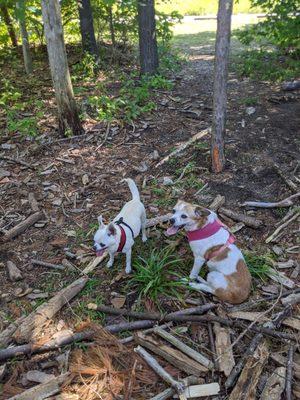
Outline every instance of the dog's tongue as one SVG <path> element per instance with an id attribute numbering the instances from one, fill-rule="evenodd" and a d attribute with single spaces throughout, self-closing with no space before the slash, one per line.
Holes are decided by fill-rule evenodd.
<path id="1" fill-rule="evenodd" d="M 101 250 L 96 251 L 96 256 L 99 257 L 100 257 L 104 254 L 105 250 L 105 249 Z"/>
<path id="2" fill-rule="evenodd" d="M 168 228 L 166 232 L 167 235 L 169 236 L 174 235 L 178 232 L 179 228 L 180 227 L 171 226 L 173 227 Z"/>

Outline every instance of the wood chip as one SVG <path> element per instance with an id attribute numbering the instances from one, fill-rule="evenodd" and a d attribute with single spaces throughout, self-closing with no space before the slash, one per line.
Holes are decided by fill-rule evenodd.
<path id="1" fill-rule="evenodd" d="M 215 343 L 216 351 L 218 362 L 219 370 L 223 372 L 227 378 L 235 365 L 235 362 L 232 349 L 230 336 L 229 329 L 221 326 L 219 323 L 214 323 L 213 328 L 215 335 Z"/>
<path id="2" fill-rule="evenodd" d="M 7 263 L 7 267 L 9 276 L 9 279 L 13 282 L 24 279 L 23 278 L 21 272 L 17 267 L 12 261 L 8 261 Z"/>

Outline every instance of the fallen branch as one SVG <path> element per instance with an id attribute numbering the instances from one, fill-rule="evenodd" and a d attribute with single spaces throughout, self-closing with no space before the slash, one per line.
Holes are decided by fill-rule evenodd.
<path id="1" fill-rule="evenodd" d="M 185 344 L 178 339 L 174 336 L 164 330 L 160 327 L 158 327 L 154 329 L 154 333 L 155 333 L 169 342 L 174 346 L 190 357 L 194 360 L 203 365 L 207 368 L 209 369 L 213 369 L 213 364 L 209 359 Z"/>
<path id="2" fill-rule="evenodd" d="M 294 356 L 295 348 L 293 344 L 291 344 L 289 348 L 287 360 L 286 373 L 286 381 L 285 390 L 286 400 L 292 400 L 292 385 L 293 365 L 293 360 Z"/>
<path id="3" fill-rule="evenodd" d="M 172 214 L 170 213 L 165 215 L 164 215 L 153 218 L 146 221 L 146 226 L 147 228 L 152 227 L 165 222 L 168 222 L 172 216 Z"/>
<path id="4" fill-rule="evenodd" d="M 34 265 L 40 266 L 53 269 L 59 270 L 63 270 L 66 268 L 62 265 L 59 265 L 46 262 L 45 262 L 38 260 L 31 260 L 31 263 Z"/>
<path id="5" fill-rule="evenodd" d="M 21 222 L 5 233 L 5 235 L 0 239 L 4 242 L 6 242 L 21 234 L 22 233 L 28 228 L 44 217 L 44 213 L 42 212 L 36 212 L 28 217 L 28 218 Z"/>
<path id="6" fill-rule="evenodd" d="M 182 395 L 184 388 L 183 384 L 178 381 L 175 380 L 168 372 L 163 369 L 160 365 L 143 347 L 139 346 L 134 349 L 135 352 L 141 356 L 141 357 L 156 373 L 159 376 L 173 388 L 174 388 L 179 395 L 179 398 L 182 400 L 186 399 L 186 396 Z"/>
<path id="7" fill-rule="evenodd" d="M 209 209 L 213 211 L 218 211 L 219 208 L 225 204 L 225 196 L 217 195 L 211 204 L 210 203 Z"/>
<path id="8" fill-rule="evenodd" d="M 81 277 L 63 289 L 53 297 L 47 302 L 38 307 L 35 311 L 28 315 L 17 329 L 13 336 L 17 343 L 21 343 L 28 342 L 34 339 L 41 331 L 45 322 L 49 320 L 67 303 L 80 292 L 88 281 L 88 277 Z"/>
<path id="9" fill-rule="evenodd" d="M 293 200 L 299 197 L 300 197 L 300 192 L 299 192 L 282 200 L 277 202 L 260 202 L 248 201 L 242 204 L 242 206 L 254 207 L 261 208 L 270 208 L 285 207 L 289 207 L 295 204 Z"/>
<path id="10" fill-rule="evenodd" d="M 299 209 L 295 209 L 295 212 L 293 216 L 287 221 L 278 227 L 265 241 L 266 243 L 273 242 L 281 231 L 293 221 L 298 218 L 300 214 L 300 210 Z"/>
<path id="11" fill-rule="evenodd" d="M 236 385 L 231 393 L 229 400 L 255 400 L 256 396 L 256 388 L 263 369 L 267 361 L 269 355 L 269 351 L 265 340 L 260 344 L 259 344 L 252 356 L 250 355 L 245 365 L 238 381 Z"/>
<path id="12" fill-rule="evenodd" d="M 235 212 L 231 210 L 222 207 L 218 209 L 219 213 L 224 215 L 236 221 L 242 222 L 249 227 L 257 229 L 261 227 L 263 223 L 262 221 L 247 215 Z"/>
<path id="13" fill-rule="evenodd" d="M 156 168 L 166 163 L 170 158 L 175 156 L 176 155 L 177 155 L 188 147 L 196 141 L 200 139 L 205 136 L 211 132 L 211 130 L 212 129 L 208 128 L 206 129 L 205 129 L 192 136 L 187 142 L 181 144 L 177 149 L 173 151 L 167 156 L 163 158 L 160 162 L 155 165 L 155 169 Z"/>
<path id="14" fill-rule="evenodd" d="M 38 354 L 56 350 L 62 347 L 73 343 L 82 341 L 87 340 L 91 340 L 94 336 L 94 330 L 91 329 L 75 333 L 66 332 L 62 331 L 58 337 L 50 340 L 42 345 L 38 343 L 30 343 L 22 345 L 11 347 L 4 349 L 0 350 L 0 362 L 8 359 L 29 354 Z M 154 321 L 137 321 L 133 323 L 124 323 L 113 325 L 108 325 L 103 328 L 110 333 L 117 333 L 123 331 L 136 330 L 149 327 L 154 325 Z"/>
<path id="15" fill-rule="evenodd" d="M 60 392 L 60 387 L 66 380 L 70 374 L 66 373 L 59 376 L 45 383 L 40 384 L 29 389 L 17 395 L 10 398 L 9 400 L 42 400 L 54 395 Z"/>
<path id="16" fill-rule="evenodd" d="M 141 319 L 153 320 L 163 322 L 171 321 L 184 322 L 197 322 L 199 323 L 216 322 L 229 327 L 238 327 L 243 329 L 247 329 L 249 327 L 237 319 L 233 321 L 226 318 L 222 318 L 214 315 L 172 315 L 168 314 L 164 315 L 159 313 L 148 313 L 136 312 L 120 309 L 116 309 L 112 307 L 104 306 L 101 305 L 97 307 L 91 308 L 99 311 L 109 313 L 116 315 L 121 315 Z M 253 325 L 248 330 L 256 332 L 282 340 L 288 340 L 295 341 L 296 339 L 294 335 L 284 332 L 279 332 L 275 330 L 270 328 Z"/>
<path id="17" fill-rule="evenodd" d="M 180 351 L 172 347 L 160 342 L 154 338 L 150 336 L 146 336 L 139 332 L 134 338 L 136 343 L 146 348 L 152 352 L 160 357 L 164 358 L 168 363 L 172 365 L 178 369 L 188 374 L 192 374 L 197 376 L 201 375 L 209 370 L 201 364 L 194 360 L 189 357 Z"/>
<path id="18" fill-rule="evenodd" d="M 121 344 L 126 344 L 134 340 L 134 336 L 129 336 L 125 338 L 119 340 Z M 160 328 L 164 329 L 172 326 L 174 324 L 171 322 L 169 322 L 162 325 L 160 325 Z M 144 336 L 146 334 L 148 334 L 154 332 L 155 326 L 152 328 L 150 328 L 143 331 Z"/>
<path id="19" fill-rule="evenodd" d="M 106 251 L 102 256 L 98 257 L 97 257 L 91 262 L 89 264 L 81 273 L 82 275 L 86 275 L 91 272 L 104 260 L 108 253 Z"/>

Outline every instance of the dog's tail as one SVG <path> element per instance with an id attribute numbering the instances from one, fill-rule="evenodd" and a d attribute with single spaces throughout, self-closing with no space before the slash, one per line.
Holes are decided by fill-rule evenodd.
<path id="1" fill-rule="evenodd" d="M 128 185 L 132 195 L 132 198 L 135 200 L 140 200 L 140 195 L 137 187 L 135 182 L 130 178 L 126 178 L 122 180 L 125 181 L 126 181 Z"/>

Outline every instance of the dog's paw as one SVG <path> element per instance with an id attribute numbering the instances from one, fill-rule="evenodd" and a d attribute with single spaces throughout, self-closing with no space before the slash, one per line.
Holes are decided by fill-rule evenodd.
<path id="1" fill-rule="evenodd" d="M 189 287 L 190 287 L 196 290 L 199 290 L 199 284 L 195 282 L 189 282 Z"/>
<path id="2" fill-rule="evenodd" d="M 197 280 L 198 279 L 198 275 L 196 274 L 192 274 L 192 272 L 189 276 L 189 279 L 193 281 Z"/>
<path id="3" fill-rule="evenodd" d="M 144 243 L 148 240 L 147 239 L 146 235 L 144 235 L 142 236 L 142 240 Z"/>
<path id="4" fill-rule="evenodd" d="M 113 262 L 109 262 L 111 261 L 107 262 L 107 265 L 106 263 L 107 268 L 110 268 L 108 269 L 112 268 L 113 264 Z"/>

